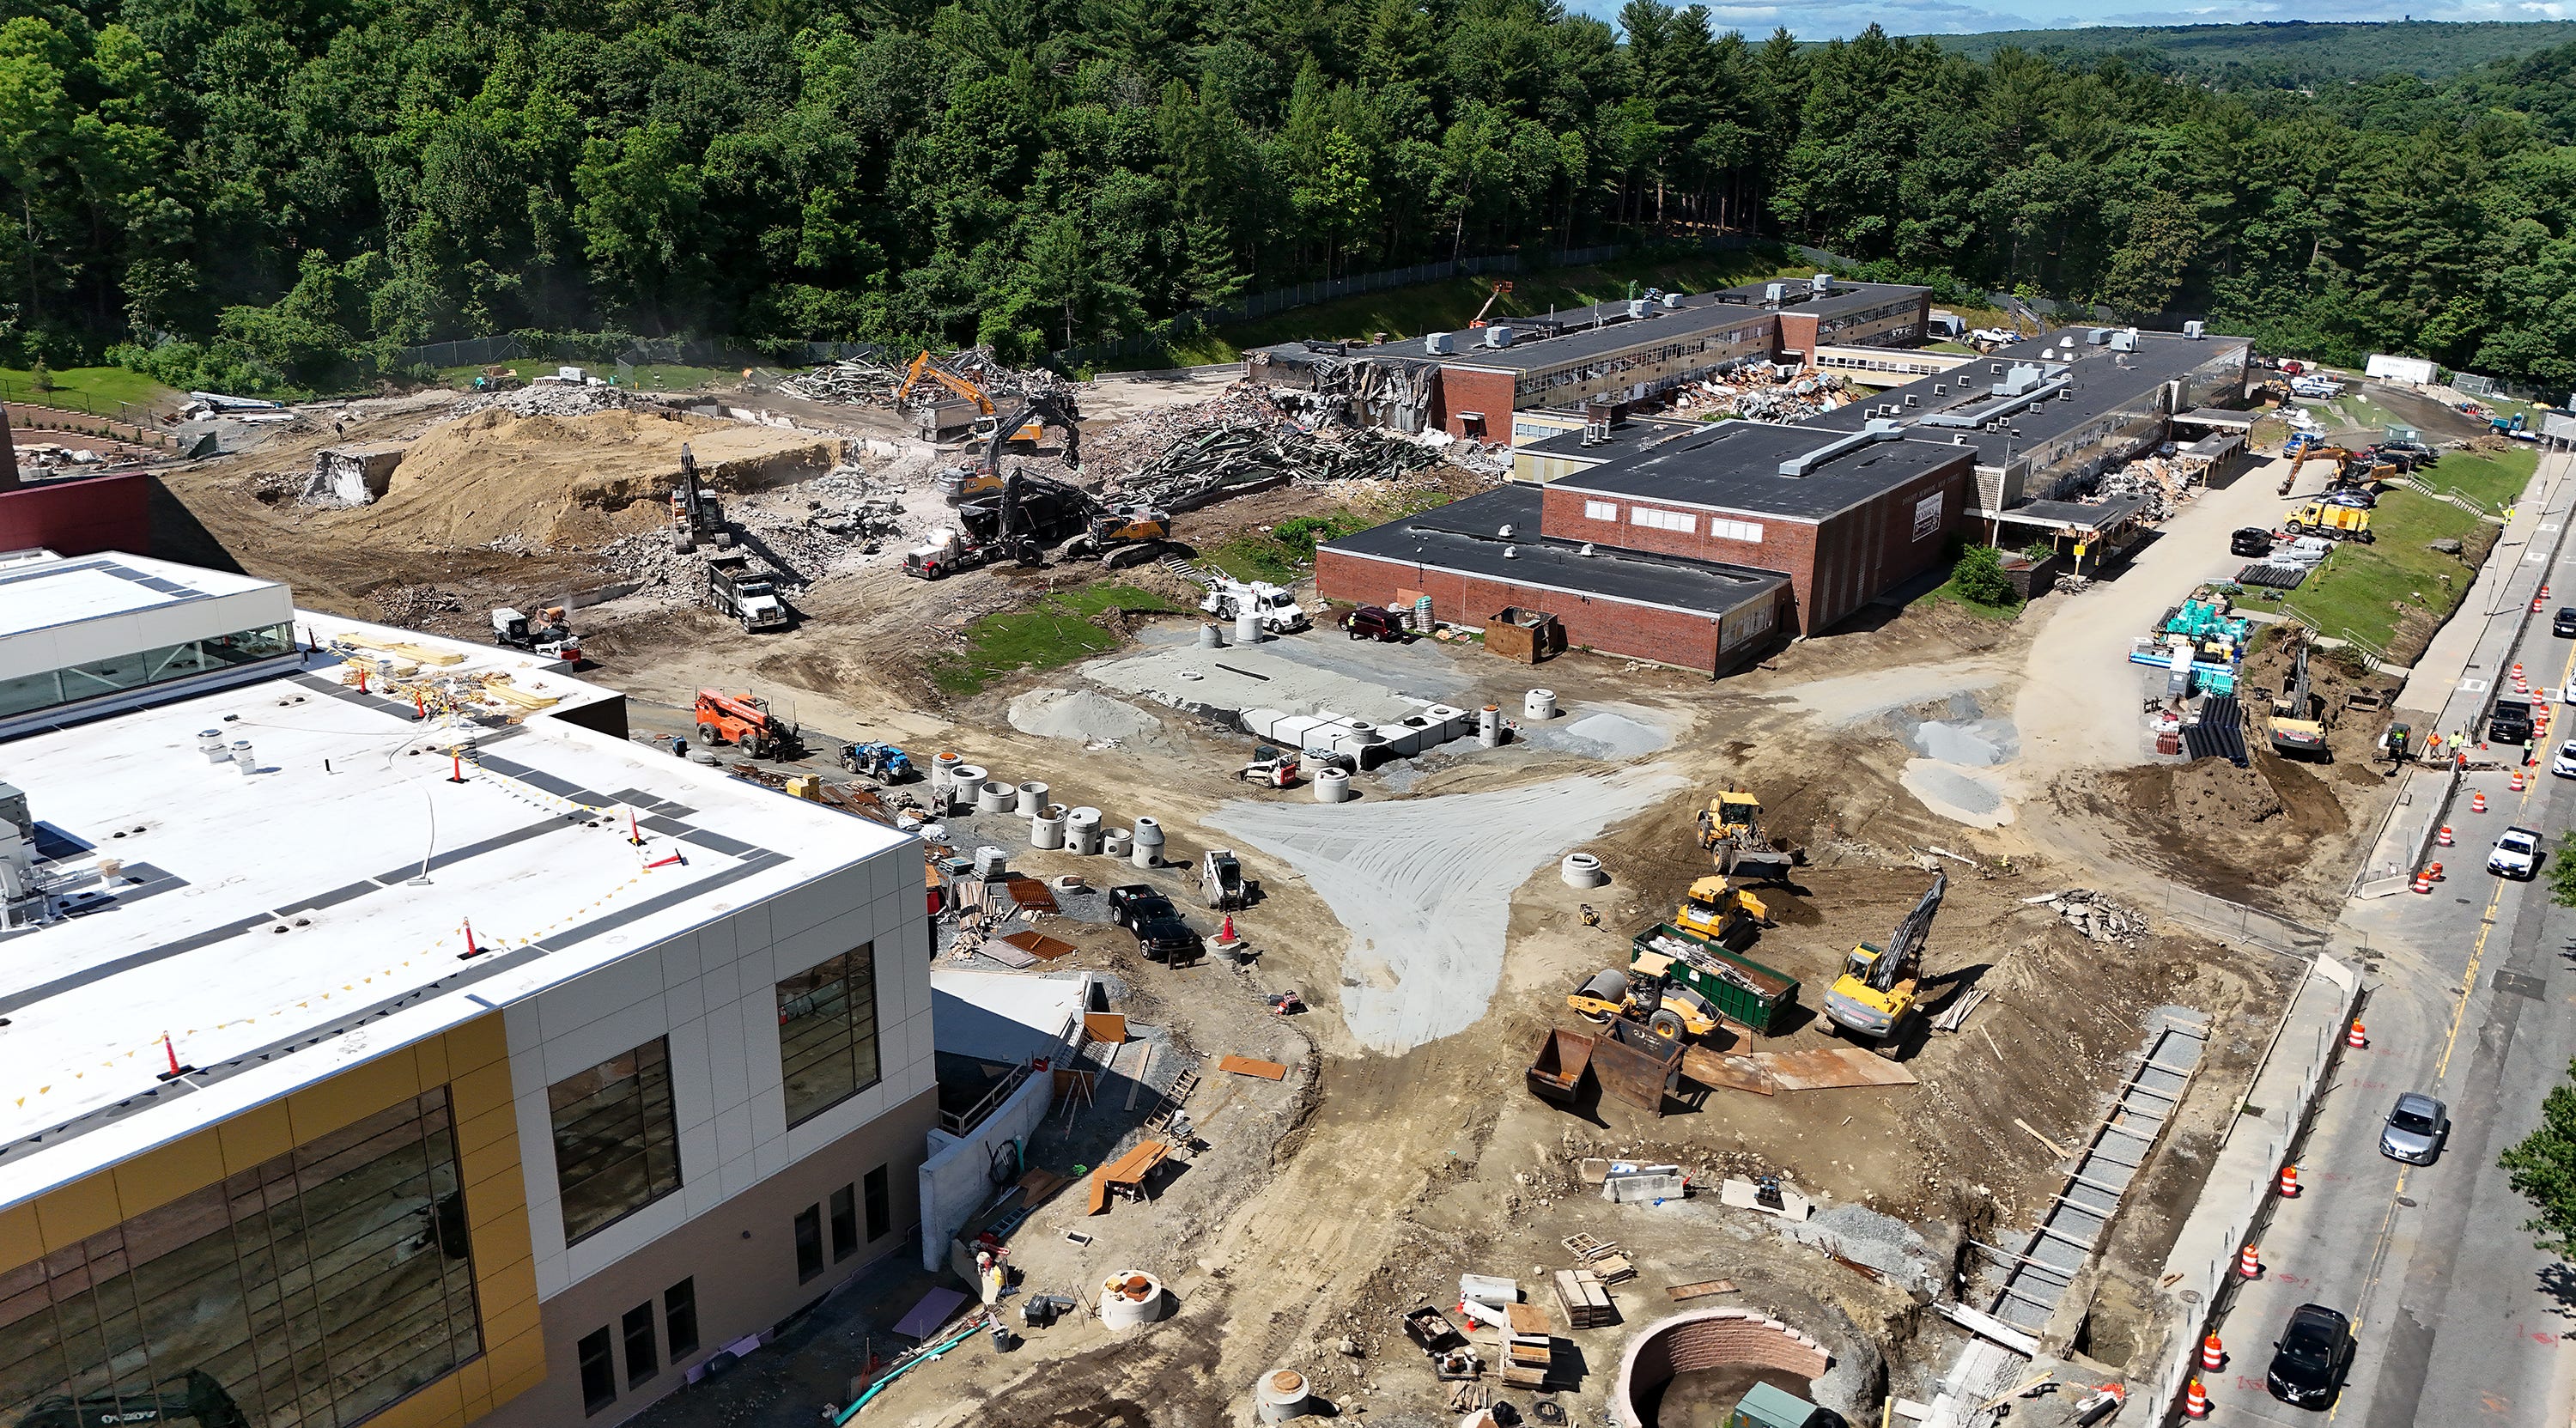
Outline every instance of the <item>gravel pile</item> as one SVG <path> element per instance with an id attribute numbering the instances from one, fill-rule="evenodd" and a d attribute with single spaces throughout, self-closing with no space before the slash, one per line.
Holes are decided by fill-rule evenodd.
<path id="1" fill-rule="evenodd" d="M 522 416 L 574 417 L 607 410 L 661 409 L 669 405 L 662 396 L 606 385 L 575 386 L 553 383 L 542 383 L 502 392 L 482 392 L 461 397 L 447 408 L 442 418 L 454 418 L 497 407 Z"/>
<path id="2" fill-rule="evenodd" d="M 1160 722 L 1147 711 L 1092 691 L 1051 688 L 1028 691 L 1012 700 L 1008 710 L 1009 723 L 1020 732 L 1043 737 L 1103 745 L 1158 732 Z"/>

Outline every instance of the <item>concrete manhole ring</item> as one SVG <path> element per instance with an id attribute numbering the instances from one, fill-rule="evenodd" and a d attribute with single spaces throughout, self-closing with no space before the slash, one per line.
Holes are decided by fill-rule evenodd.
<path id="1" fill-rule="evenodd" d="M 1612 1403 L 1620 1428 L 1648 1428 L 1638 1406 L 1641 1397 L 1656 1397 L 1678 1374 L 1733 1365 L 1750 1365 L 1784 1372 L 1810 1382 L 1825 1375 L 1831 1358 L 1816 1340 L 1781 1321 L 1739 1310 L 1715 1309 L 1677 1315 L 1654 1323 L 1630 1341 L 1625 1350 Z"/>
<path id="2" fill-rule="evenodd" d="M 1594 888 L 1606 885 L 1610 876 L 1596 855 L 1576 851 L 1565 856 L 1561 864 L 1561 877 L 1566 885 L 1577 888 Z"/>

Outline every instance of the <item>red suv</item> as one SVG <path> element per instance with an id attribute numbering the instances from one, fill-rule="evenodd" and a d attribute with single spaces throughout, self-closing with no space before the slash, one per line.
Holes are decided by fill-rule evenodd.
<path id="1" fill-rule="evenodd" d="M 1401 642 L 1408 638 L 1408 633 L 1400 617 L 1381 607 L 1364 604 L 1346 612 L 1340 622 L 1348 638 L 1355 640 L 1365 638 L 1386 642 Z"/>

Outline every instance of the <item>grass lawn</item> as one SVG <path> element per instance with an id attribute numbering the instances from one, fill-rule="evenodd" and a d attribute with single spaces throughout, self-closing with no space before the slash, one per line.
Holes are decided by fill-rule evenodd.
<path id="1" fill-rule="evenodd" d="M 117 416 L 119 403 L 143 407 L 162 402 L 174 403 L 181 395 L 140 374 L 119 366 L 67 368 L 51 373 L 56 391 L 40 394 L 31 389 L 32 372 L 26 369 L 0 368 L 0 397 L 13 401 L 66 408 L 104 416 Z"/>
<path id="2" fill-rule="evenodd" d="M 1201 331 L 1173 344 L 1164 359 L 1150 352 L 1113 360 L 1120 369 L 1209 364 L 1239 359 L 1245 349 L 1297 338 L 1362 339 L 1379 330 L 1400 338 L 1463 329 L 1490 296 L 1493 281 L 1511 281 L 1515 289 L 1496 300 L 1487 321 L 1625 298 L 1631 285 L 1695 292 L 1771 278 L 1812 276 L 1812 265 L 1786 258 L 1784 250 L 1757 248 L 1676 256 L 1647 254 L 1591 266 L 1550 269 L 1497 276 L 1466 276 L 1356 296 L 1295 309 L 1245 323 Z"/>
<path id="3" fill-rule="evenodd" d="M 2415 478 L 2436 491 L 2459 495 L 2493 512 L 2516 500 L 2526 488 L 2536 468 L 2539 453 L 2535 447 L 2518 447 L 2497 453 L 2445 452 L 2435 466 L 2418 470 Z"/>
<path id="4" fill-rule="evenodd" d="M 2403 489 L 2386 491 L 2372 515 L 2373 545 L 2342 544 L 2282 605 L 2274 592 L 2247 590 L 2240 599 L 2254 609 L 2276 609 L 2306 620 L 2326 637 L 2357 638 L 2401 664 L 2410 663 L 2467 591 L 2477 572 L 2473 564 L 2426 548 L 2430 541 L 2447 538 L 2465 541 L 2473 555 L 2492 544 L 2494 528 L 2458 508 Z M 2406 638 L 2398 637 L 2401 620 L 2406 624 Z"/>
<path id="5" fill-rule="evenodd" d="M 1916 599 L 1913 604 L 1928 609 L 1945 603 L 1953 605 L 1972 616 L 1989 621 L 2007 621 L 2017 618 L 2024 605 L 2019 601 L 2000 606 L 1988 605 L 1969 599 L 1958 590 L 1955 576 Z"/>
<path id="6" fill-rule="evenodd" d="M 963 656 L 941 667 L 933 676 L 939 688 L 952 695 L 968 695 L 1017 670 L 1054 668 L 1110 651 L 1123 643 L 1124 636 L 1093 622 L 1096 617 L 1111 613 L 1178 613 L 1181 608 L 1137 587 L 1102 583 L 1049 593 L 1033 609 L 985 616 L 967 628 L 968 648 Z"/>

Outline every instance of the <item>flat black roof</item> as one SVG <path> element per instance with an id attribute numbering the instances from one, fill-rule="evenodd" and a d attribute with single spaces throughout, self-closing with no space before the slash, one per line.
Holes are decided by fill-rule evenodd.
<path id="1" fill-rule="evenodd" d="M 1825 295 L 1814 294 L 1810 278 L 1765 280 L 1720 290 L 1711 296 L 1728 305 L 1749 305 L 1828 318 L 1925 295 L 1929 289 L 1906 285 L 1835 281 Z M 1778 304 L 1770 303 L 1768 291 L 1776 283 L 1783 291 Z"/>
<path id="2" fill-rule="evenodd" d="M 1967 453 L 1961 448 L 1924 441 L 1889 439 L 1856 444 L 1815 464 L 1803 475 L 1780 475 L 1782 463 L 1826 449 L 1847 433 L 1801 425 L 1785 425 L 1736 420 L 1710 424 L 1705 429 L 1560 478 L 1557 487 L 1674 504 L 1803 520 L 1822 520 L 1952 463 L 1966 465 Z"/>
<path id="3" fill-rule="evenodd" d="M 2015 454 L 2056 439 L 2192 371 L 2229 350 L 2247 345 L 2247 339 L 2224 337 L 2190 339 L 2171 334 L 2141 333 L 2135 352 L 2085 344 L 2085 328 L 2070 328 L 2019 342 L 1945 372 L 1926 376 L 1807 420 L 1806 426 L 1855 432 L 1875 417 L 1906 423 L 1920 440 L 1951 442 L 1962 436 L 1977 449 L 1979 465 L 2001 467 Z M 1969 409 L 1995 399 L 1997 385 L 2014 366 L 2038 366 L 2045 375 L 2062 368 L 2070 381 L 2062 392 L 2009 414 L 2002 432 L 1926 425 L 1923 419 L 1936 413 Z M 2060 338 L 2073 337 L 2071 350 Z"/>
<path id="4" fill-rule="evenodd" d="M 1705 425 L 1688 419 L 1628 418 L 1609 426 L 1607 439 L 1586 444 L 1586 432 L 1580 428 L 1566 430 L 1538 440 L 1521 444 L 1516 450 L 1551 456 L 1580 456 L 1602 461 L 1669 439 L 1677 439 Z"/>
<path id="5" fill-rule="evenodd" d="M 1525 485 L 1507 486 L 1323 543 L 1320 549 L 1441 569 L 1490 580 L 1714 617 L 1772 596 L 1789 581 L 1785 574 L 1746 567 L 1598 547 L 1587 557 L 1581 543 L 1539 536 L 1542 488 Z"/>

